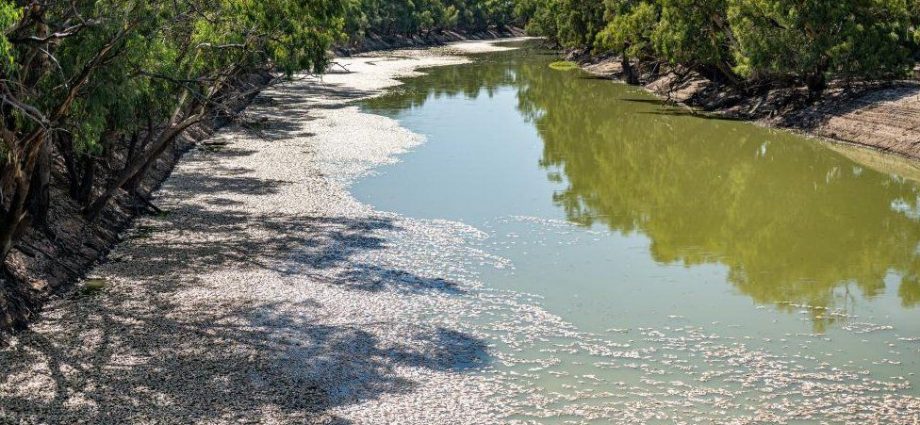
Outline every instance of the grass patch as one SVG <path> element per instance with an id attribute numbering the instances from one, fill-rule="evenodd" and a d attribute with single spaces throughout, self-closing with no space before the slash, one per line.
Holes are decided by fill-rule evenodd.
<path id="1" fill-rule="evenodd" d="M 578 68 L 578 66 L 575 62 L 567 61 L 555 61 L 557 62 L 550 63 L 549 66 L 552 69 L 560 71 L 570 71 Z"/>

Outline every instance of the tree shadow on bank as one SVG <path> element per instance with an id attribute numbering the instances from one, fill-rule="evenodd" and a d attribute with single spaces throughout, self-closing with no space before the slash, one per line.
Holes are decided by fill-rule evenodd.
<path id="1" fill-rule="evenodd" d="M 799 128 L 806 130 L 813 130 L 827 123 L 834 118 L 850 114 L 862 110 L 867 110 L 913 97 L 920 97 L 920 84 L 913 82 L 882 82 L 853 83 L 853 87 L 845 88 L 829 89 L 821 101 L 781 118 L 779 122 L 780 126 Z M 883 119 L 873 116 L 874 120 L 884 124 L 891 123 L 895 124 L 916 123 L 916 118 L 909 116 L 902 116 Z"/>
<path id="2" fill-rule="evenodd" d="M 166 214 L 147 219 L 111 257 L 101 273 L 111 278 L 109 287 L 96 294 L 78 293 L 51 304 L 34 330 L 19 335 L 16 344 L 0 352 L 0 421 L 35 423 L 134 423 L 138 422 L 207 423 L 269 422 L 341 424 L 347 421 L 326 412 L 332 408 L 358 403 L 387 394 L 411 392 L 417 384 L 394 373 L 396 368 L 410 366 L 436 371 L 462 371 L 479 368 L 489 362 L 485 342 L 469 335 L 433 325 L 404 323 L 364 323 L 343 318 L 331 322 L 315 316 L 324 309 L 317 301 L 261 291 L 277 291 L 279 286 L 296 294 L 308 289 L 296 285 L 331 285 L 357 293 L 387 291 L 424 295 L 429 293 L 458 294 L 455 283 L 365 262 L 355 257 L 371 251 L 387 249 L 387 233 L 400 230 L 391 219 L 375 217 L 358 218 L 284 214 L 252 214 L 241 201 L 276 193 L 289 183 L 248 177 L 243 169 L 225 175 L 199 175 L 188 172 L 166 186 L 176 200 L 195 194 L 195 202 L 182 202 Z M 400 339 L 382 339 L 377 335 L 399 333 Z M 310 277 L 306 279 L 285 279 L 291 276 Z"/>
<path id="3" fill-rule="evenodd" d="M 0 396 L 0 422 L 52 423 L 223 422 L 230 423 L 280 421 L 304 423 L 348 423 L 323 411 L 329 408 L 358 402 L 384 394 L 412 391 L 415 384 L 395 375 L 394 367 L 413 366 L 441 370 L 462 370 L 475 367 L 485 359 L 483 342 L 444 328 L 421 329 L 406 336 L 405 344 L 385 344 L 359 326 L 331 326 L 312 323 L 309 318 L 279 315 L 272 312 L 297 306 L 274 304 L 236 306 L 231 312 L 218 314 L 207 311 L 207 304 L 192 315 L 159 299 L 142 306 L 126 306 L 135 302 L 112 295 L 104 304 L 82 301 L 54 322 L 66 322 L 66 328 L 51 333 L 35 332 L 24 337 L 19 347 L 3 354 L 0 369 L 5 381 Z M 25 380 L 39 383 L 41 391 L 15 387 Z"/>

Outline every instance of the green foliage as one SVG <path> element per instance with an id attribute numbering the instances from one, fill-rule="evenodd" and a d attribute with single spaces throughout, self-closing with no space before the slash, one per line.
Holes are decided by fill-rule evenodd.
<path id="1" fill-rule="evenodd" d="M 21 10 L 10 0 L 0 0 L 0 28 L 8 28 L 21 18 Z M 5 33 L 0 36 L 0 66 L 5 67 L 13 66 L 14 60 L 11 43 L 7 39 Z"/>
<path id="2" fill-rule="evenodd" d="M 44 13 L 47 21 L 62 26 L 76 14 L 95 23 L 49 47 L 57 71 L 53 73 L 46 62 L 28 62 L 36 53 L 34 43 L 19 43 L 17 56 L 13 54 L 5 37 L 0 45 L 0 54 L 10 60 L 15 57 L 22 58 L 18 72 L 31 74 L 35 90 L 24 91 L 20 98 L 43 111 L 50 111 L 70 95 L 68 87 L 86 67 L 93 66 L 93 76 L 79 93 L 60 124 L 69 130 L 77 147 L 86 151 L 101 150 L 98 145 L 107 128 L 126 135 L 146 124 L 147 119 L 164 120 L 179 104 L 181 94 L 185 92 L 201 97 L 228 71 L 238 76 L 269 65 L 287 74 L 303 70 L 318 72 L 324 70 L 328 62 L 327 51 L 343 30 L 345 19 L 343 3 L 336 0 L 232 0 L 187 2 L 100 0 L 50 6 Z M 0 6 L 0 23 L 9 28 L 22 12 L 5 0 Z M 90 64 L 95 54 L 114 41 L 115 47 L 102 64 Z"/>
<path id="3" fill-rule="evenodd" d="M 903 75 L 909 63 L 910 19 L 906 3 L 902 0 L 852 0 L 839 2 L 774 0 L 729 0 L 729 17 L 738 45 L 735 51 L 736 69 L 739 74 L 754 78 L 791 75 L 805 78 L 813 88 L 820 88 L 827 74 L 846 77 L 866 77 L 871 78 Z"/>
<path id="4" fill-rule="evenodd" d="M 518 0 L 515 9 L 517 16 L 526 22 L 526 31 L 533 35 L 550 37 L 565 47 L 574 48 L 588 47 L 592 44 L 596 34 L 602 30 L 605 24 L 604 17 L 604 5 L 602 1 L 568 0 Z"/>
<path id="5" fill-rule="evenodd" d="M 603 3 L 599 1 L 567 0 L 558 0 L 559 5 L 556 17 L 556 36 L 562 45 L 568 47 L 588 47 L 592 45 L 596 36 L 604 27 L 604 15 L 605 9 Z"/>
<path id="6" fill-rule="evenodd" d="M 559 71 L 569 71 L 573 70 L 578 69 L 578 65 L 574 62 L 568 61 L 558 61 L 550 63 L 548 66 L 552 69 Z"/>
<path id="7" fill-rule="evenodd" d="M 566 47 L 592 47 L 599 52 L 608 51 L 634 58 L 661 61 L 687 66 L 715 78 L 734 83 L 741 83 L 764 79 L 803 82 L 816 91 L 821 90 L 828 78 L 892 78 L 904 76 L 920 54 L 920 0 L 607 0 L 603 3 L 597 0 L 520 0 L 516 13 L 529 20 L 527 30 L 533 34 L 546 36 Z"/>
<path id="8" fill-rule="evenodd" d="M 9 219 L 0 221 L 0 260 L 6 255 L 28 214 L 47 210 L 49 189 L 31 187 L 35 175 L 40 185 L 49 185 L 51 164 L 63 163 L 71 185 L 69 194 L 84 206 L 87 218 L 95 219 L 118 189 L 134 191 L 153 162 L 190 126 L 231 113 L 256 91 L 251 82 L 269 71 L 289 76 L 302 71 L 320 73 L 328 67 L 332 45 L 372 33 L 409 35 L 449 29 L 481 30 L 508 25 L 515 19 L 515 0 L 180 0 L 84 0 L 35 2 L 0 0 L 0 117 L 0 194 L 0 212 Z"/>
<path id="9" fill-rule="evenodd" d="M 910 22 L 913 39 L 913 47 L 915 55 L 920 54 L 920 30 L 920 0 L 908 0 L 908 11 L 910 18 Z"/>
<path id="10" fill-rule="evenodd" d="M 408 35 L 458 29 L 472 31 L 479 31 L 494 27 L 506 26 L 514 22 L 516 14 L 515 0 L 348 0 L 346 5 L 347 17 L 345 26 L 352 40 L 359 40 L 368 34 L 387 35 Z"/>
<path id="11" fill-rule="evenodd" d="M 558 32 L 556 20 L 560 7 L 560 2 L 552 0 L 519 0 L 515 13 L 527 22 L 525 29 L 529 34 L 541 36 L 547 36 L 555 39 Z"/>
<path id="12" fill-rule="evenodd" d="M 730 69 L 733 45 L 732 30 L 727 23 L 726 0 L 660 0 L 661 14 L 660 22 L 652 37 L 656 52 L 662 58 L 674 64 L 686 64 L 712 70 L 721 77 L 734 78 Z"/>
<path id="13" fill-rule="evenodd" d="M 12 194 L 0 200 L 0 211 L 9 219 L 0 224 L 0 258 L 6 255 L 27 214 L 48 209 L 47 188 L 33 188 L 33 176 L 49 176 L 52 163 L 63 163 L 71 185 L 70 195 L 85 206 L 87 217 L 94 219 L 118 189 L 133 190 L 154 161 L 185 129 L 219 114 L 231 113 L 254 88 L 249 84 L 255 75 L 271 70 L 287 75 L 302 71 L 321 72 L 327 68 L 332 43 L 343 39 L 349 3 L 339 0 L 77 0 L 65 2 L 16 2 L 0 0 L 0 92 L 4 100 L 0 105 L 0 149 L 4 153 L 0 165 L 0 192 Z M 51 178 L 43 177 L 38 184 L 47 185 Z M 108 175 L 94 175 L 99 168 Z M 108 160 L 96 159 L 104 153 Z M 92 165 L 101 161 L 103 168 Z"/>
<path id="14" fill-rule="evenodd" d="M 618 52 L 629 57 L 638 57 L 649 53 L 651 46 L 651 36 L 658 24 L 658 17 L 659 13 L 655 5 L 645 1 L 636 3 L 622 0 L 607 0 L 607 14 L 609 22 L 603 31 L 596 36 L 595 46 L 600 50 L 608 50 Z"/>

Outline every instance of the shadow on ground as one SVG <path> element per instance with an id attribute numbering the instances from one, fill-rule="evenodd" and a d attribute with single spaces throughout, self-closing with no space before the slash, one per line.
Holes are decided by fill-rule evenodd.
<path id="1" fill-rule="evenodd" d="M 277 193 L 287 182 L 250 177 L 247 168 L 227 168 L 211 174 L 184 173 L 168 189 L 177 200 L 194 195 L 208 202 L 183 202 L 165 214 L 146 220 L 112 256 L 102 272 L 113 277 L 111 286 L 96 294 L 78 293 L 50 305 L 35 329 L 20 335 L 16 344 L 0 351 L 0 422 L 49 423 L 225 423 L 258 422 L 347 424 L 346 420 L 327 413 L 330 408 L 357 403 L 386 394 L 412 391 L 417 383 L 398 377 L 394 368 L 409 366 L 440 371 L 463 371 L 480 367 L 489 362 L 484 341 L 453 330 L 422 324 L 334 321 L 335 325 L 323 324 L 323 306 L 316 300 L 261 293 L 268 285 L 260 279 L 279 279 L 292 285 L 326 285 L 357 294 L 385 291 L 423 296 L 430 293 L 459 294 L 455 283 L 359 261 L 357 254 L 388 249 L 387 234 L 401 230 L 391 219 L 248 213 L 242 201 Z M 206 155 L 232 157 L 252 154 L 231 146 Z M 397 332 L 400 337 L 383 340 L 379 336 Z M 306 290 L 291 286 L 293 295 Z M 284 280 L 291 276 L 311 278 Z"/>
<path id="2" fill-rule="evenodd" d="M 114 295 L 100 295 L 108 300 L 86 299 L 74 301 L 63 316 L 52 319 L 55 323 L 66 322 L 66 328 L 28 334 L 17 348 L 1 354 L 0 374 L 5 377 L 0 398 L 0 422 L 51 423 L 111 423 L 166 422 L 170 423 L 215 422 L 234 423 L 247 422 L 348 423 L 343 419 L 324 413 L 324 409 L 357 402 L 383 394 L 411 391 L 414 383 L 395 376 L 393 368 L 406 365 L 445 370 L 462 370 L 475 367 L 485 358 L 483 342 L 444 328 L 423 329 L 406 337 L 406 344 L 384 344 L 359 326 L 331 326 L 315 324 L 308 318 L 286 316 L 275 312 L 297 306 L 274 304 L 239 306 L 217 313 L 208 312 L 205 304 L 193 315 L 156 296 L 141 307 L 134 300 Z M 27 380 L 42 387 L 40 393 L 15 386 Z"/>

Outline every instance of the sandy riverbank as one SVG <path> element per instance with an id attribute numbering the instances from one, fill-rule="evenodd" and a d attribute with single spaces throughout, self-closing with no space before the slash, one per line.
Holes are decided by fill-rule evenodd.
<path id="1" fill-rule="evenodd" d="M 511 414 L 525 415 L 531 422 L 609 420 L 631 425 L 667 418 L 713 423 L 776 422 L 809 415 L 835 422 L 913 423 L 920 411 L 920 399 L 903 395 L 904 382 L 867 379 L 859 373 L 784 357 L 782 349 L 765 353 L 701 327 L 632 330 L 630 334 L 587 334 L 540 307 L 538 297 L 487 288 L 474 273 L 477 265 L 510 266 L 481 248 L 485 233 L 461 223 L 441 220 L 418 220 L 376 210 L 353 199 L 348 183 L 423 141 L 391 119 L 364 113 L 347 102 L 378 94 L 420 67 L 454 64 L 468 60 L 453 53 L 490 51 L 491 43 L 470 42 L 426 51 L 412 50 L 340 60 L 343 67 L 319 79 L 307 78 L 266 91 L 250 109 L 247 128 L 227 128 L 184 158 L 155 200 L 168 214 L 141 219 L 127 240 L 113 251 L 109 261 L 91 273 L 107 281 L 105 290 L 51 302 L 31 332 L 20 334 L 10 347 L 0 351 L 0 423 L 247 423 L 468 424 L 512 423 Z M 582 386 L 598 378 L 551 369 L 576 352 L 607 368 L 624 369 L 640 378 L 629 382 L 605 382 L 603 393 L 586 387 L 550 391 L 539 384 L 567 377 Z M 713 359 L 693 382 L 666 382 L 661 374 L 682 370 L 695 355 Z M 619 337 L 639 339 L 654 349 L 636 349 Z M 774 399 L 778 392 L 801 394 L 803 399 Z"/>

